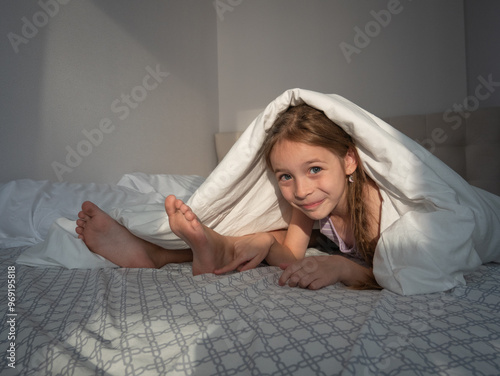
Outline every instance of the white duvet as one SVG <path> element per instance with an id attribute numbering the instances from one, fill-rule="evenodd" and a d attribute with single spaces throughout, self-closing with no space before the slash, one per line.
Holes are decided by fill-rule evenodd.
<path id="1" fill-rule="evenodd" d="M 500 197 L 471 186 L 448 167 L 419 145 L 376 117 L 343 98 L 294 88 L 286 92 L 272 102 L 250 125 L 224 159 L 189 199 L 188 203 L 203 223 L 223 234 L 236 235 L 285 228 L 289 212 L 288 206 L 280 200 L 279 192 L 273 178 L 267 171 L 258 151 L 265 136 L 265 130 L 270 127 L 276 117 L 290 106 L 304 102 L 325 112 L 327 116 L 344 129 L 356 140 L 360 156 L 367 172 L 379 186 L 383 198 L 381 236 L 376 249 L 374 263 L 374 275 L 382 287 L 404 295 L 442 291 L 464 283 L 464 275 L 483 263 L 494 261 L 500 262 Z M 74 223 L 61 219 L 56 222 L 43 242 L 36 244 L 18 259 L 19 263 L 34 265 L 60 265 L 75 267 L 71 260 L 62 262 L 61 252 L 78 255 L 78 263 L 87 267 L 101 267 L 110 264 L 92 254 L 74 234 Z M 132 200 L 109 210 L 110 214 L 139 236 L 168 248 L 186 247 L 170 230 L 162 202 L 152 201 L 136 202 Z"/>

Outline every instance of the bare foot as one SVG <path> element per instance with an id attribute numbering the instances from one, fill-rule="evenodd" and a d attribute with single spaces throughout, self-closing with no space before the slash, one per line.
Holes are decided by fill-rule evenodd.
<path id="1" fill-rule="evenodd" d="M 171 230 L 189 245 L 193 254 L 193 275 L 197 275 L 207 273 L 213 273 L 215 269 L 222 267 L 231 259 L 231 249 L 228 238 L 222 236 L 200 223 L 196 216 L 188 206 L 181 200 L 170 194 L 165 201 L 165 206 L 169 221 Z"/>
<path id="2" fill-rule="evenodd" d="M 92 202 L 87 201 L 82 204 L 82 211 L 78 213 L 77 227 L 75 231 L 91 251 L 104 257 L 119 266 L 133 268 L 153 268 L 161 266 L 156 264 L 153 260 L 151 256 L 159 250 L 159 247 L 135 236 Z"/>

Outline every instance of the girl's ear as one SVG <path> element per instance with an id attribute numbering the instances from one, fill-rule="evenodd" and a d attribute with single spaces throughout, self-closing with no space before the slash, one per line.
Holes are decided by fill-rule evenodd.
<path id="1" fill-rule="evenodd" d="M 346 175 L 351 175 L 357 168 L 358 164 L 357 155 L 354 150 L 350 148 L 347 152 L 344 158 L 344 167 Z"/>

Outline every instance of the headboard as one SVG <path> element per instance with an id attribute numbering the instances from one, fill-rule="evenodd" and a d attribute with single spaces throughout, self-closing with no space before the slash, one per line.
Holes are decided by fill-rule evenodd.
<path id="1" fill-rule="evenodd" d="M 384 120 L 426 148 L 452 168 L 472 185 L 500 195 L 500 107 L 489 107 L 475 110 L 469 113 L 459 113 L 443 112 L 420 115 L 412 115 L 384 118 Z M 242 132 L 223 132 L 215 134 L 215 139 L 217 155 L 219 162 L 224 157 Z"/>
<path id="2" fill-rule="evenodd" d="M 236 131 L 234 132 L 221 132 L 215 134 L 215 140 L 216 150 L 218 162 L 220 162 L 231 148 L 233 145 L 243 132 L 241 131 Z"/>

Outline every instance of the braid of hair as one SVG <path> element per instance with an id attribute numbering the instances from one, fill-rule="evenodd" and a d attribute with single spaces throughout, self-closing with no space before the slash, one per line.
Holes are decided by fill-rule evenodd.
<path id="1" fill-rule="evenodd" d="M 370 239 L 368 215 L 364 198 L 364 189 L 369 179 L 360 164 L 358 167 L 352 176 L 353 182 L 348 182 L 348 203 L 351 216 L 351 226 L 353 226 L 357 250 L 362 256 L 366 264 L 371 268 L 373 264 L 376 242 Z M 355 289 L 381 289 L 380 285 L 376 282 L 375 278 L 371 278 L 369 282 L 362 285 L 350 286 Z"/>
<path id="2" fill-rule="evenodd" d="M 357 169 L 352 176 L 354 181 L 348 184 L 348 203 L 351 216 L 351 226 L 353 227 L 356 244 L 358 250 L 361 254 L 368 265 L 372 267 L 373 259 L 373 252 L 369 249 L 367 216 L 363 194 L 364 188 L 366 181 L 366 176 L 361 169 Z"/>

